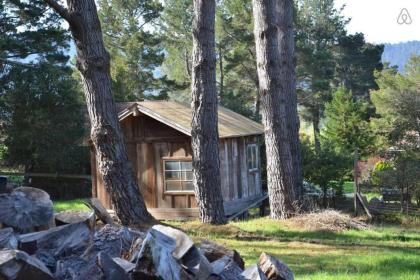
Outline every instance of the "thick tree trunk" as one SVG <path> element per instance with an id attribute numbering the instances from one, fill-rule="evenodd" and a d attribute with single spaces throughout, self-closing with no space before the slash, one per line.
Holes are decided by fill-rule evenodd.
<path id="1" fill-rule="evenodd" d="M 281 70 L 282 72 L 282 76 L 285 77 L 283 85 L 283 94 L 285 95 L 287 123 L 288 122 L 289 141 L 291 146 L 291 151 L 293 163 L 295 189 L 295 200 L 302 201 L 303 195 L 303 180 L 301 162 L 301 150 L 299 136 L 299 131 L 300 125 L 297 107 L 296 82 L 294 46 L 293 20 L 293 0 L 277 1 L 279 36 L 279 42 L 280 56 L 283 62 Z"/>
<path id="2" fill-rule="evenodd" d="M 256 121 L 260 121 L 260 110 L 261 102 L 260 95 L 258 90 L 258 86 L 257 89 L 257 94 L 255 98 L 255 103 L 254 108 L 255 106 L 254 114 L 254 118 Z"/>
<path id="3" fill-rule="evenodd" d="M 294 39 L 290 36 L 285 36 L 284 31 L 291 27 L 292 17 L 281 21 L 284 23 L 289 22 L 288 26 L 278 27 L 280 14 L 289 17 L 293 15 L 286 11 L 279 12 L 278 9 L 284 6 L 277 6 L 277 0 L 253 0 L 254 32 L 256 44 L 258 74 L 260 87 L 262 119 L 265 129 L 265 137 L 267 161 L 267 176 L 268 190 L 272 219 L 283 219 L 292 215 L 294 211 L 294 192 L 295 182 L 294 165 L 291 146 L 289 142 L 290 137 L 288 116 L 287 101 L 291 95 L 289 92 L 295 80 L 293 67 L 292 60 L 284 51 L 280 52 L 280 47 L 287 43 L 281 41 Z M 280 0 L 291 3 L 284 7 L 293 8 L 292 0 Z"/>
<path id="4" fill-rule="evenodd" d="M 223 60 L 223 50 L 220 44 L 219 47 L 219 62 L 220 80 L 220 85 L 219 96 L 219 100 L 222 100 L 224 93 L 224 77 Z"/>
<path id="5" fill-rule="evenodd" d="M 194 0 L 193 46 L 192 89 L 192 131 L 193 171 L 193 180 L 197 202 L 199 208 L 201 221 L 204 223 L 221 224 L 226 222 L 221 191 L 220 168 L 218 144 L 219 142 L 218 130 L 216 76 L 215 37 L 215 0 Z"/>
<path id="6" fill-rule="evenodd" d="M 106 188 L 109 193 L 116 212 L 122 223 L 126 225 L 138 224 L 152 221 L 152 217 L 147 210 L 142 196 L 136 183 L 132 167 L 128 159 L 126 146 L 120 125 L 117 117 L 117 113 L 111 90 L 110 61 L 109 55 L 105 49 L 103 41 L 101 28 L 94 0 L 67 0 L 67 10 L 52 0 L 44 0 L 55 10 L 68 21 L 77 52 L 77 67 L 81 74 L 83 83 L 87 106 L 91 124 L 91 139 L 95 148 L 98 169 L 103 179 Z"/>

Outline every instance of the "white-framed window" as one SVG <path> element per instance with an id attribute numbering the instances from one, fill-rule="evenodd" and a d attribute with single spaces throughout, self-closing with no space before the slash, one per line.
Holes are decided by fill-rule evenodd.
<path id="1" fill-rule="evenodd" d="M 192 160 L 175 160 L 169 159 L 163 161 L 164 173 L 164 186 L 165 192 L 193 192 L 194 190 L 192 179 Z"/>
<path id="2" fill-rule="evenodd" d="M 256 144 L 249 144 L 247 147 L 247 162 L 248 170 L 251 171 L 255 171 L 259 169 L 258 166 L 258 145 Z"/>

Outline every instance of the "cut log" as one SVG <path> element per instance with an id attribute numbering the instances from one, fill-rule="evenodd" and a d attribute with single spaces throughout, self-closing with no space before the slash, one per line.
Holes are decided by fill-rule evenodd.
<path id="1" fill-rule="evenodd" d="M 130 248 L 128 253 L 127 258 L 130 262 L 134 262 L 138 259 L 140 251 L 141 251 L 142 245 L 145 237 L 139 237 L 133 242 Z"/>
<path id="2" fill-rule="evenodd" d="M 267 278 L 263 271 L 260 269 L 258 265 L 254 264 L 253 264 L 244 271 L 241 275 L 242 276 L 247 280 L 267 280 Z"/>
<path id="3" fill-rule="evenodd" d="M 241 269 L 244 269 L 244 262 L 242 258 L 239 253 L 235 250 L 233 250 L 208 240 L 204 240 L 201 244 L 200 249 L 201 253 L 211 262 L 213 262 L 225 256 L 226 256 L 234 260 Z"/>
<path id="4" fill-rule="evenodd" d="M 57 213 L 54 218 L 55 218 L 55 222 L 57 226 L 82 222 L 86 223 L 89 227 L 89 228 L 93 229 L 95 226 L 95 216 L 94 212 L 74 211 L 62 211 L 64 212 Z"/>
<path id="5" fill-rule="evenodd" d="M 105 224 L 116 225 L 114 221 L 107 211 L 106 209 L 100 201 L 99 199 L 95 198 L 91 198 L 89 202 L 87 204 L 95 213 L 101 221 Z"/>
<path id="6" fill-rule="evenodd" d="M 0 253 L 0 279 L 5 280 L 25 279 L 38 280 L 52 280 L 54 279 L 51 273 L 45 266 L 42 262 L 37 259 L 30 256 L 26 253 L 18 250 L 2 250 Z"/>
<path id="7" fill-rule="evenodd" d="M 160 277 L 166 280 L 181 280 L 181 276 L 182 268 L 172 254 L 174 253 L 177 247 L 177 241 L 171 237 L 162 232 L 162 226 L 153 226 L 149 231 L 145 239 L 136 264 L 136 268 L 134 272 L 135 279 L 159 279 L 154 277 Z M 179 250 L 177 256 L 179 257 L 181 250 Z"/>
<path id="8" fill-rule="evenodd" d="M 264 253 L 262 253 L 259 259 L 259 266 L 266 276 L 268 280 L 294 280 L 294 276 L 293 273 L 289 267 L 285 264 L 274 257 L 268 254 Z"/>
<path id="9" fill-rule="evenodd" d="M 98 255 L 98 263 L 99 267 L 103 270 L 105 280 L 130 280 L 129 276 L 128 275 L 125 270 L 112 259 L 106 253 L 100 252 Z"/>
<path id="10" fill-rule="evenodd" d="M 23 234 L 18 237 L 18 248 L 30 254 L 33 254 L 40 250 L 49 251 L 56 257 L 63 255 L 78 254 L 85 250 L 90 239 L 91 233 L 89 228 L 85 223 L 81 222 L 82 223 L 71 224 L 58 227 L 43 231 L 27 234 Z"/>
<path id="11" fill-rule="evenodd" d="M 126 227 L 119 227 L 113 226 L 108 224 L 98 231 L 94 233 L 91 244 L 90 245 L 83 254 L 82 257 L 87 260 L 96 259 L 97 255 L 101 252 L 105 253 L 112 258 L 116 257 L 120 257 L 127 254 L 135 240 L 143 235 L 139 232 Z"/>
<path id="12" fill-rule="evenodd" d="M 96 280 L 103 280 L 104 275 L 101 269 L 97 263 L 96 258 L 87 261 L 78 256 L 71 256 L 58 261 L 56 265 L 54 277 L 57 279 L 64 280 L 77 280 L 81 279 Z"/>
<path id="13" fill-rule="evenodd" d="M 179 260 L 194 246 L 194 242 L 183 232 L 180 230 L 171 227 L 160 225 L 156 225 L 154 226 L 153 226 L 151 231 L 156 232 L 158 232 L 169 237 L 173 238 L 176 242 L 174 251 L 173 252 L 173 256 L 178 260 Z"/>
<path id="14" fill-rule="evenodd" d="M 30 232 L 36 229 L 48 229 L 53 216 L 53 204 L 48 194 L 44 191 L 36 188 L 26 187 L 19 187 L 9 194 L 0 194 L 0 223 L 12 227 L 20 232 Z"/>
<path id="15" fill-rule="evenodd" d="M 175 242 L 175 246 L 173 251 L 171 254 L 172 258 L 182 267 L 181 273 L 185 278 L 188 275 L 196 279 L 207 279 L 212 273 L 212 268 L 209 262 L 206 258 L 194 244 L 190 237 L 183 232 L 179 230 L 174 228 L 161 225 L 155 225 L 149 232 L 153 236 L 157 236 L 159 239 L 162 235 L 166 238 L 171 239 Z"/>
<path id="16" fill-rule="evenodd" d="M 123 268 L 126 273 L 129 273 L 133 271 L 135 267 L 135 263 L 134 265 L 133 263 L 121 258 L 113 258 L 113 261 L 121 267 Z"/>
<path id="17" fill-rule="evenodd" d="M 17 249 L 17 245 L 18 245 L 17 239 L 12 228 L 5 228 L 0 230 L 0 250 L 5 249 Z"/>
<path id="18" fill-rule="evenodd" d="M 241 275 L 243 271 L 235 261 L 231 258 L 227 256 L 223 256 L 223 257 L 211 263 L 212 269 L 214 274 L 218 275 L 222 280 L 243 280 L 243 277 Z"/>

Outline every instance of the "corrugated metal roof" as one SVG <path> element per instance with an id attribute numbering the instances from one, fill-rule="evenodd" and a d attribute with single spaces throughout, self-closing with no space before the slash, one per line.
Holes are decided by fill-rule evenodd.
<path id="1" fill-rule="evenodd" d="M 190 136 L 191 128 L 191 108 L 188 104 L 172 101 L 142 101 L 140 102 L 135 102 L 117 103 L 118 114 L 120 120 L 134 114 L 136 108 L 140 112 Z M 219 106 L 218 115 L 219 138 L 225 138 L 252 135 L 258 135 L 263 134 L 264 130 L 262 125 L 250 119 L 223 107 Z"/>

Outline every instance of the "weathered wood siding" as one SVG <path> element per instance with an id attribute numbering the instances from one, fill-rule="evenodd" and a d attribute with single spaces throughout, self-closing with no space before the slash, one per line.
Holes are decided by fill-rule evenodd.
<path id="1" fill-rule="evenodd" d="M 163 163 L 164 159 L 191 159 L 192 155 L 190 137 L 145 115 L 135 117 L 128 117 L 121 122 L 127 145 L 129 159 L 132 164 L 141 191 L 144 197 L 147 207 L 151 209 L 160 208 L 164 209 L 171 208 L 196 208 L 197 206 L 193 192 L 164 193 Z M 221 164 L 221 173 L 222 193 L 225 201 L 233 201 L 239 199 L 246 199 L 261 193 L 261 180 L 260 171 L 249 172 L 247 167 L 246 148 L 248 144 L 258 143 L 259 136 L 248 136 L 244 137 L 221 139 L 219 147 Z M 104 187 L 100 174 L 96 170 L 93 182 L 93 189 L 92 194 L 100 199 L 107 208 L 112 208 L 109 196 Z M 96 169 L 94 155 L 92 161 L 92 166 Z"/>
<path id="2" fill-rule="evenodd" d="M 262 193 L 261 180 L 261 173 L 260 168 L 255 171 L 248 171 L 246 149 L 249 144 L 257 144 L 259 140 L 259 136 L 249 136 L 247 137 L 229 138 L 221 139 L 219 149 L 221 164 L 221 175 L 222 193 L 225 201 L 230 201 L 252 197 Z"/>

